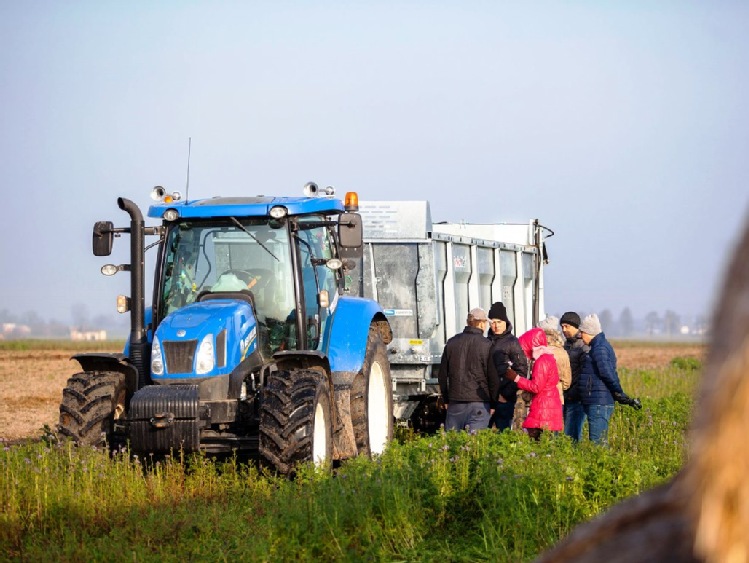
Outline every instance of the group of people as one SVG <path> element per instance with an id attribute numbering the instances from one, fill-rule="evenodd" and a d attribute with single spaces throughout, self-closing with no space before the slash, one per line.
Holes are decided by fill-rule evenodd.
<path id="1" fill-rule="evenodd" d="M 576 441 L 581 441 L 584 425 L 587 418 L 590 441 L 606 445 L 609 422 L 616 402 L 641 409 L 640 401 L 624 393 L 618 375 L 614 350 L 606 338 L 597 315 L 591 314 L 582 319 L 576 312 L 566 312 L 560 319 L 551 316 L 516 338 L 503 302 L 495 302 L 487 313 L 484 309 L 474 308 L 469 312 L 465 329 L 448 340 L 443 352 L 438 378 L 442 400 L 446 409 L 445 430 L 496 428 L 500 430 L 521 428 L 537 441 L 544 431 L 563 432 Z"/>

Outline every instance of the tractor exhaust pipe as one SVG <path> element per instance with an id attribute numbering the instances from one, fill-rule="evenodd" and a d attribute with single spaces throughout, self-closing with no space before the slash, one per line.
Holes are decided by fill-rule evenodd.
<path id="1" fill-rule="evenodd" d="M 130 305 L 131 323 L 129 356 L 131 361 L 138 371 L 138 388 L 142 387 L 150 381 L 150 348 L 146 338 L 145 315 L 145 227 L 143 215 L 137 205 L 127 198 L 118 198 L 117 202 L 119 207 L 130 215 L 131 219 L 130 233 L 131 247 L 130 267 L 131 271 L 131 301 Z"/>

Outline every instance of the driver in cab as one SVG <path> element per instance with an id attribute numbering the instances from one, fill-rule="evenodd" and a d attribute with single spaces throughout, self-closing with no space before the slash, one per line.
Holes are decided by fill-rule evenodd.
<path id="1" fill-rule="evenodd" d="M 247 282 L 243 281 L 234 272 L 227 272 L 220 275 L 220 277 L 210 290 L 213 292 L 233 292 L 251 289 L 257 285 L 259 276 L 254 276 Z"/>

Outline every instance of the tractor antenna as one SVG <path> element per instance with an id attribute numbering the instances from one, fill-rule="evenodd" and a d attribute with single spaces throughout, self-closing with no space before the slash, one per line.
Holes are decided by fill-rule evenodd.
<path id="1" fill-rule="evenodd" d="M 187 171 L 187 175 L 185 193 L 185 202 L 189 201 L 188 195 L 189 193 L 189 182 L 190 166 L 191 144 L 191 136 L 188 139 L 188 148 Z"/>

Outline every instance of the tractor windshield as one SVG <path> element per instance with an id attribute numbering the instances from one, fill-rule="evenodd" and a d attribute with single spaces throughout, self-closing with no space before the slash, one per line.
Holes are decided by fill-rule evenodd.
<path id="1" fill-rule="evenodd" d="M 265 219 L 243 219 L 228 218 L 220 220 L 185 221 L 171 228 L 166 238 L 165 260 L 162 272 L 158 309 L 161 318 L 178 309 L 198 300 L 203 292 L 251 292 L 259 322 L 270 328 L 276 325 L 285 326 L 295 307 L 293 274 L 291 268 L 289 236 L 286 228 L 272 228 Z"/>

